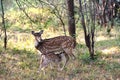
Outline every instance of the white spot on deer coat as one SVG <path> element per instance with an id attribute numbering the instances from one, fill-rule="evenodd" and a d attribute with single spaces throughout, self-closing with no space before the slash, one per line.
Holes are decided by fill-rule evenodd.
<path id="1" fill-rule="evenodd" d="M 37 47 L 39 43 L 37 42 L 39 41 L 35 41 L 35 47 Z"/>

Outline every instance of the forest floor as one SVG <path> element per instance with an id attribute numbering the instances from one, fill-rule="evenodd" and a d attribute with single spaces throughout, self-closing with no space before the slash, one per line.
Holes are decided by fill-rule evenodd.
<path id="1" fill-rule="evenodd" d="M 36 49 L 34 47 L 34 41 L 33 36 L 29 33 L 9 32 L 7 50 L 4 50 L 3 47 L 3 40 L 1 37 L 0 44 L 0 80 L 120 80 L 120 38 L 116 36 L 116 32 L 113 30 L 112 29 L 111 35 L 107 35 L 105 32 L 101 31 L 97 32 L 95 36 L 95 51 L 96 57 L 95 55 L 95 60 L 91 60 L 89 57 L 88 49 L 86 47 L 84 43 L 84 38 L 83 31 L 79 31 L 78 29 L 77 34 L 79 34 L 77 37 L 77 44 L 75 53 L 76 59 L 74 60 L 70 59 L 67 65 L 63 71 L 58 71 L 56 67 L 53 69 L 52 69 L 48 66 L 45 71 L 46 71 L 46 75 L 42 72 L 39 73 L 37 72 L 39 65 L 40 58 L 38 53 Z M 57 31 L 55 32 L 51 32 L 51 33 L 46 30 L 45 31 L 43 34 L 43 38 L 47 38 L 56 36 L 61 35 L 61 33 Z"/>

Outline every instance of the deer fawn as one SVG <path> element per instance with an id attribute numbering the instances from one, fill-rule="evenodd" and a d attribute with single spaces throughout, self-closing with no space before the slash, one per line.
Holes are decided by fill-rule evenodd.
<path id="1" fill-rule="evenodd" d="M 68 61 L 69 60 L 69 56 L 71 56 L 75 58 L 74 54 L 73 56 L 73 51 L 76 45 L 76 43 L 75 39 L 69 36 L 60 36 L 52 38 L 46 39 L 43 40 L 41 37 L 42 33 L 43 35 L 43 30 L 39 31 L 41 32 L 36 32 L 32 31 L 33 36 L 34 34 L 35 40 L 35 48 L 41 52 L 43 56 L 42 55 L 41 64 L 40 62 L 41 66 L 39 67 L 43 68 L 42 67 L 47 65 L 49 63 L 53 61 L 55 62 L 57 61 L 61 61 L 61 58 L 64 56 L 66 59 L 64 64 L 62 68 L 63 69 Z M 57 53 L 59 54 L 56 54 Z"/>
<path id="2" fill-rule="evenodd" d="M 66 64 L 62 68 L 60 68 L 60 64 L 62 62 L 62 60 L 66 59 L 66 58 L 69 58 L 67 54 L 64 54 L 64 52 L 62 52 L 58 54 L 55 54 L 55 53 L 49 53 L 49 54 L 43 55 L 41 56 L 41 62 L 40 62 L 39 72 L 40 70 L 44 70 L 44 68 L 46 68 L 48 66 L 48 64 L 50 64 L 50 63 L 56 63 L 57 65 L 60 68 L 60 70 L 63 70 L 64 67 L 65 67 Z M 65 61 L 66 61 L 66 60 Z"/>

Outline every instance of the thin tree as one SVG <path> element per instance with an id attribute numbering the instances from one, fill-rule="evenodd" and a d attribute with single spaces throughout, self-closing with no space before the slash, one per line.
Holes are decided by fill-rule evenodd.
<path id="1" fill-rule="evenodd" d="M 114 23 L 114 16 L 116 16 L 115 11 L 116 13 L 115 9 L 116 1 L 114 0 L 100 0 L 102 1 L 98 0 L 95 0 L 95 3 L 97 6 L 96 10 L 97 8 L 97 16 L 99 20 L 100 21 L 98 21 L 101 26 L 103 26 L 107 27 L 107 32 L 110 33 L 111 29 L 112 27 L 113 29 Z M 112 24 L 109 24 L 110 23 Z"/>
<path id="2" fill-rule="evenodd" d="M 2 14 L 2 23 L 4 30 L 4 36 L 5 34 L 4 41 L 4 47 L 6 50 L 7 46 L 7 35 L 5 23 L 4 12 L 3 0 L 0 1 L 1 2 L 1 6 Z"/>
<path id="3" fill-rule="evenodd" d="M 87 3 L 86 0 L 84 0 L 85 4 L 84 7 L 85 11 L 83 11 L 82 1 L 80 0 L 79 1 L 79 6 L 80 4 L 79 8 L 79 12 L 81 17 L 81 24 L 83 28 L 84 32 L 84 36 L 86 45 L 89 51 L 91 59 L 94 59 L 94 39 L 95 25 L 95 8 L 93 4 L 94 4 L 94 1 L 89 0 Z"/>

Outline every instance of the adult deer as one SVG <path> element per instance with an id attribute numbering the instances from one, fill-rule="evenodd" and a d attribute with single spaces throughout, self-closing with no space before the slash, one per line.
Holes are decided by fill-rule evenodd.
<path id="1" fill-rule="evenodd" d="M 42 54 L 43 55 L 44 55 L 47 60 L 47 55 L 50 54 L 52 54 L 48 56 L 54 56 L 52 55 L 56 56 L 58 56 L 54 54 L 58 53 L 59 55 L 62 51 L 62 54 L 65 54 L 65 58 L 66 58 L 64 65 L 62 69 L 64 68 L 69 59 L 68 55 L 69 56 L 72 56 L 74 58 L 76 57 L 73 55 L 73 51 L 76 45 L 76 43 L 75 39 L 69 36 L 58 36 L 53 38 L 45 39 L 43 40 L 41 37 L 42 33 L 43 35 L 43 30 L 42 30 L 38 32 L 36 32 L 32 31 L 33 36 L 34 34 L 35 40 L 35 48 L 41 52 Z M 51 58 L 52 60 L 52 57 Z"/>

